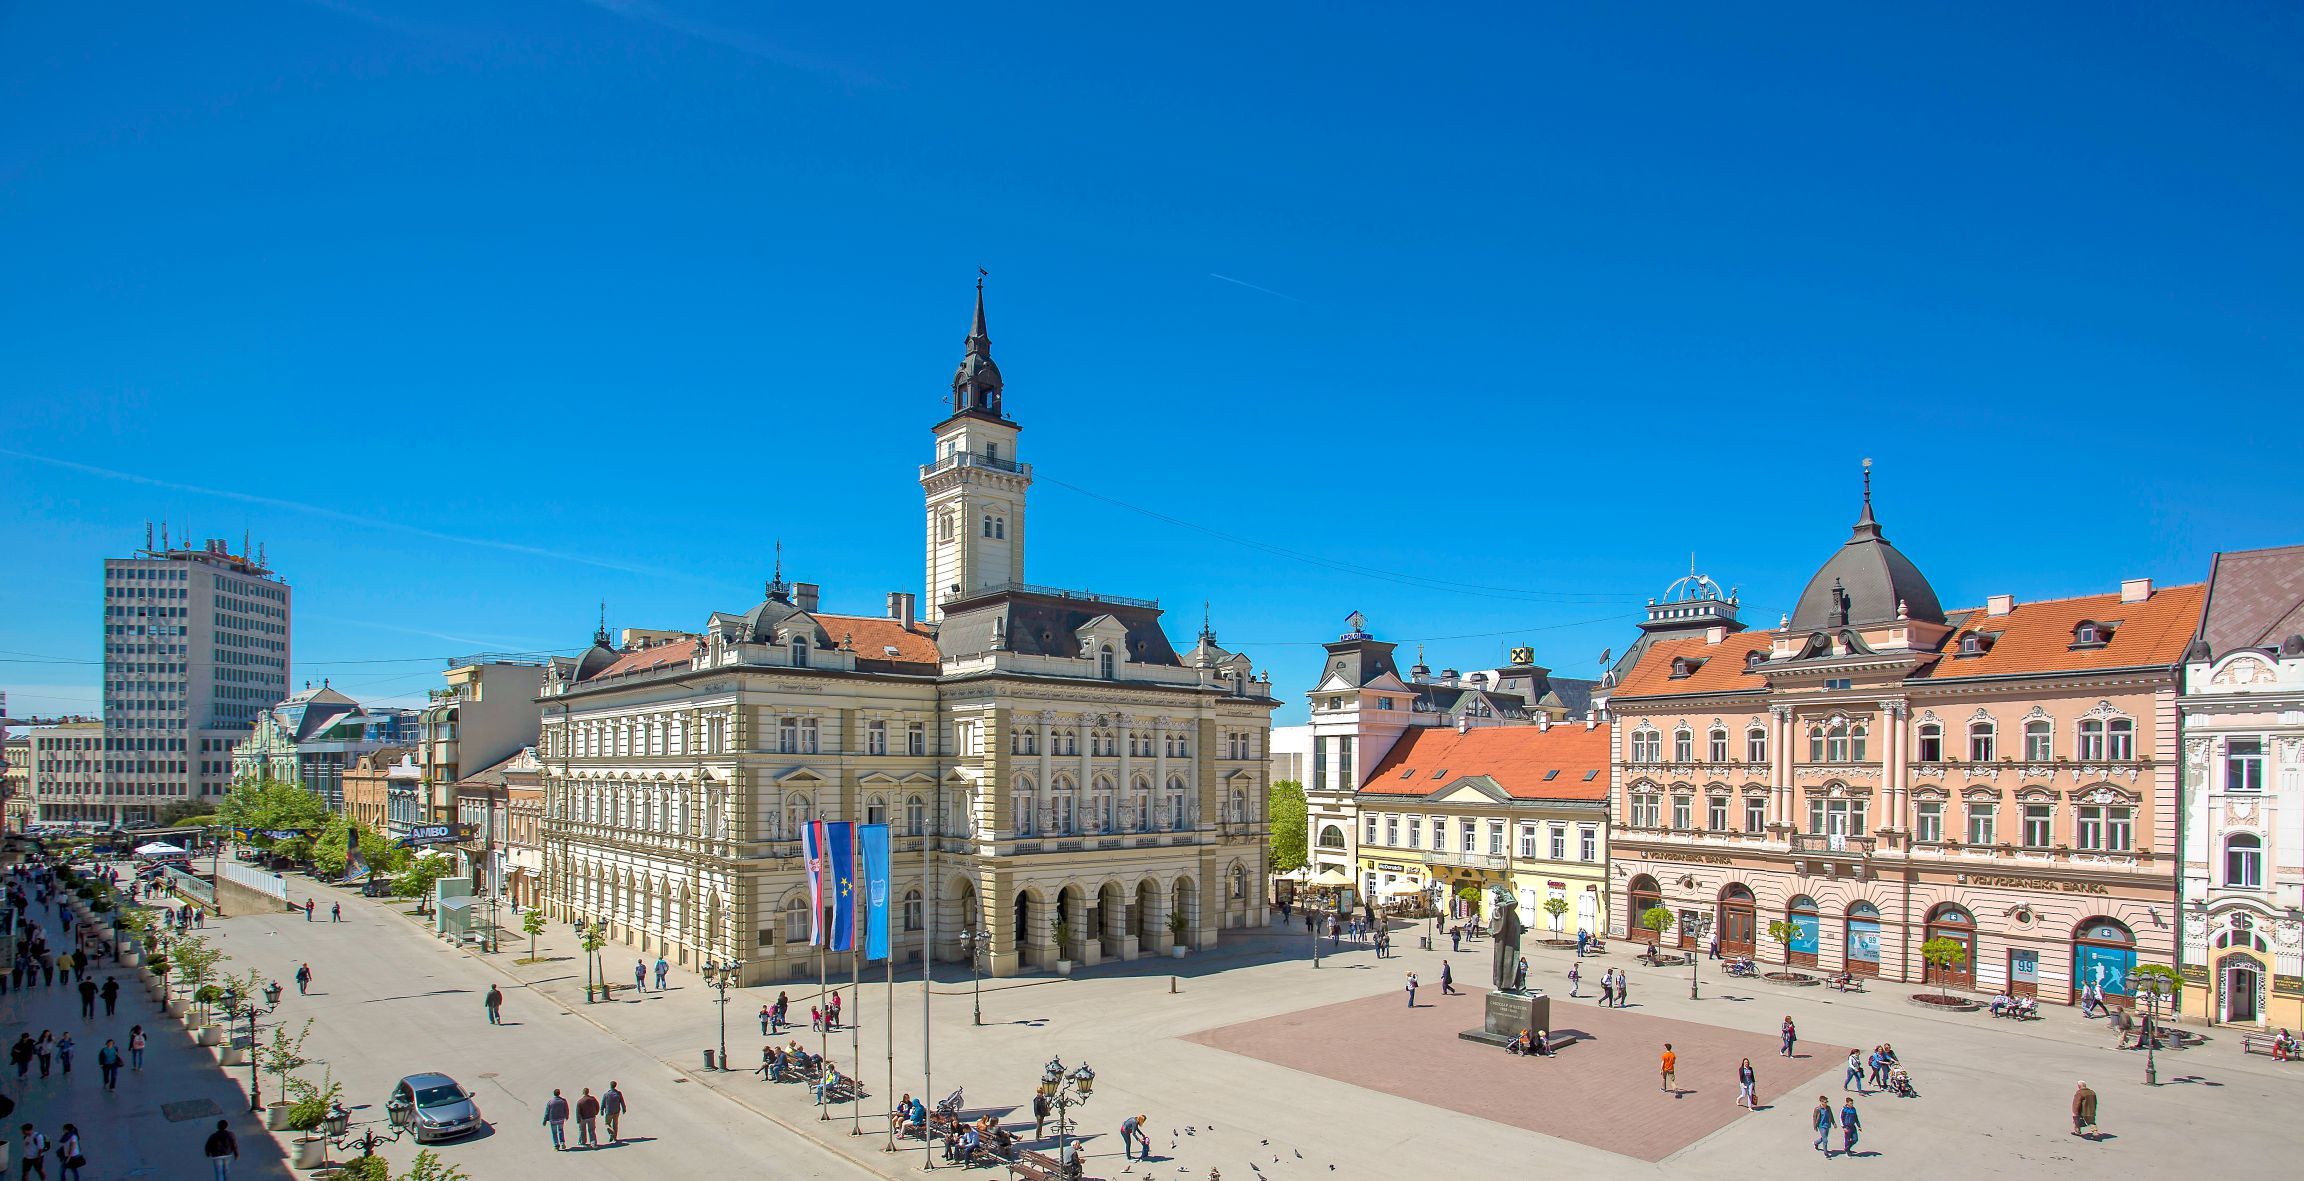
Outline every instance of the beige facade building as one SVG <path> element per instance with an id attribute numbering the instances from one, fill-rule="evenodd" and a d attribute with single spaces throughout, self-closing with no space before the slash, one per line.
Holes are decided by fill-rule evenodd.
<path id="1" fill-rule="evenodd" d="M 1601 692 L 1616 737 L 1612 873 L 1621 881 L 1610 929 L 1639 939 L 1638 916 L 1659 905 L 1677 918 L 1664 940 L 1688 947 L 1717 938 L 1723 951 L 1899 981 L 1923 979 L 1922 942 L 1941 936 L 1964 947 L 1952 984 L 2070 1004 L 2084 984 L 2102 985 L 2111 1004 L 2129 1003 L 2137 964 L 2175 962 L 2178 668 L 2201 609 L 2202 588 L 2131 580 L 2112 593 L 2031 603 L 1996 594 L 1982 607 L 1946 612 L 1918 568 L 1885 540 L 1867 489 L 1860 521 L 1776 630 L 1744 631 L 1732 600 L 1713 591 L 1667 596 Z M 1765 934 L 1775 919 L 1791 924 L 1795 938 L 1779 946 Z"/>
<path id="2" fill-rule="evenodd" d="M 0 751 L 0 760 L 5 762 L 4 771 L 0 771 L 0 800 L 4 800 L 7 831 L 23 831 L 37 820 L 37 806 L 29 791 L 31 744 L 29 737 L 10 735 L 5 738 L 4 751 Z"/>
<path id="3" fill-rule="evenodd" d="M 1163 631 L 1157 603 L 1023 583 L 1023 521 L 1032 468 L 1016 457 L 1017 424 L 1006 416 L 978 293 L 976 314 L 930 461 L 920 468 L 927 534 L 924 611 L 901 591 L 868 615 L 825 611 L 817 585 L 772 579 L 761 602 L 737 614 L 715 613 L 693 631 L 629 633 L 616 645 L 603 626 L 589 652 L 546 668 L 542 717 L 544 895 L 554 917 L 606 921 L 611 938 L 684 963 L 737 961 L 747 982 L 815 975 L 800 831 L 813 818 L 891 824 L 896 838 L 890 925 L 898 959 L 961 957 L 965 930 L 994 975 L 1209 946 L 1222 930 L 1266 922 L 1269 684 L 1204 628 L 1195 647 L 1179 654 Z"/>
<path id="4" fill-rule="evenodd" d="M 42 823 L 118 823 L 115 801 L 106 784 L 104 747 L 105 729 L 102 721 L 90 720 L 60 723 L 31 729 L 23 736 L 29 744 L 25 791 L 35 810 L 34 821 Z"/>
<path id="5" fill-rule="evenodd" d="M 469 775 L 498 764 L 535 745 L 539 731 L 543 666 L 533 663 L 476 658 L 450 667 L 444 675 L 446 687 L 430 691 L 428 702 L 419 715 L 419 762 L 432 820 L 443 822 L 453 818 L 455 785 Z"/>

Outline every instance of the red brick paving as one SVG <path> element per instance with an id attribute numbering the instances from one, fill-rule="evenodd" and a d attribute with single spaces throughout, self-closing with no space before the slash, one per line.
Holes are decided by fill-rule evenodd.
<path id="1" fill-rule="evenodd" d="M 1758 1076 L 1757 1094 L 1765 1107 L 1786 1097 L 1805 1106 L 1813 1094 L 1834 1095 L 1848 1048 L 1801 1041 L 1797 1059 L 1783 1059 L 1775 1037 L 1643 1014 L 1637 1008 L 1603 1009 L 1588 1001 L 1553 997 L 1555 1033 L 1575 1031 L 1582 1037 L 1553 1059 L 1520 1058 L 1456 1035 L 1481 1024 L 1484 993 L 1445 998 L 1426 988 L 1413 1011 L 1396 992 L 1193 1033 L 1190 1041 L 1308 1073 L 1652 1162 L 1663 1159 L 1745 1115 L 1736 1104 L 1738 1060 L 1750 1056 Z M 1658 1060 L 1667 1041 L 1677 1052 L 1678 1098 L 1661 1090 Z"/>

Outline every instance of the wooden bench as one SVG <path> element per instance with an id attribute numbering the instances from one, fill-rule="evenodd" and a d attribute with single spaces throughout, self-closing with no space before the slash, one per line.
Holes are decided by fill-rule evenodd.
<path id="1" fill-rule="evenodd" d="M 1068 1181 L 1079 1174 L 1076 1170 L 1068 1173 L 1056 1158 L 1036 1151 L 1019 1149 L 1014 1160 L 1006 1162 L 1012 1173 L 1038 1181 Z"/>
<path id="2" fill-rule="evenodd" d="M 1845 993 L 1863 993 L 1867 991 L 1866 984 L 1866 977 L 1850 975 L 1843 980 L 1834 980 L 1830 982 L 1832 987 Z"/>
<path id="3" fill-rule="evenodd" d="M 2241 1043 L 2244 1054 L 2259 1054 L 2273 1056 L 2278 1034 L 2249 1033 L 2242 1035 Z"/>

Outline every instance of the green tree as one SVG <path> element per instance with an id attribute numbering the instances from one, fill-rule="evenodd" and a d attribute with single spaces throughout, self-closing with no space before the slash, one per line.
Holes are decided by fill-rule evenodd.
<path id="1" fill-rule="evenodd" d="M 1677 921 L 1672 911 L 1662 906 L 1653 906 L 1639 916 L 1639 926 L 1653 933 L 1655 937 L 1654 942 L 1660 945 L 1662 932 L 1672 926 Z"/>
<path id="2" fill-rule="evenodd" d="M 530 954 L 528 958 L 532 961 L 536 958 L 536 940 L 543 932 L 546 926 L 546 920 L 542 909 L 532 906 L 521 916 L 521 927 L 530 939 Z"/>
<path id="3" fill-rule="evenodd" d="M 1769 921 L 1766 929 L 1768 937 L 1779 944 L 1782 962 L 1789 968 L 1789 946 L 1798 936 L 1799 929 L 1796 923 L 1783 919 Z"/>
<path id="4" fill-rule="evenodd" d="M 201 989 L 213 979 L 219 966 L 227 957 L 219 950 L 211 946 L 203 936 L 184 935 L 176 938 L 170 948 L 174 969 L 174 975 L 198 996 Z"/>
<path id="5" fill-rule="evenodd" d="M 350 835 L 355 827 L 349 817 L 333 816 L 315 843 L 312 856 L 314 866 L 329 877 L 342 877 L 350 863 Z M 363 829 L 360 833 L 359 844 L 360 855 L 373 873 L 395 872 L 402 864 L 401 851 L 394 843 L 375 831 Z"/>
<path id="6" fill-rule="evenodd" d="M 2179 998 L 2184 981 L 2182 975 L 2173 967 L 2157 964 L 2144 964 L 2136 967 L 2132 974 L 2137 980 L 2139 994 L 2148 991 L 2160 991 L 2168 1000 L 2168 1006 L 2172 1011 Z M 2157 986 L 2152 981 L 2159 981 Z"/>
<path id="7" fill-rule="evenodd" d="M 217 824 L 253 831 L 251 842 L 259 848 L 270 850 L 275 842 L 265 832 L 288 830 L 318 833 L 331 817 L 324 800 L 299 785 L 268 780 L 256 780 L 234 784 L 216 810 Z"/>
<path id="8" fill-rule="evenodd" d="M 419 899 L 419 912 L 428 912 L 430 897 L 437 882 L 453 873 L 453 863 L 446 855 L 435 852 L 428 852 L 411 859 L 393 878 L 393 890 L 401 896 L 411 896 Z"/>
<path id="9" fill-rule="evenodd" d="M 1282 779 L 1271 784 L 1268 795 L 1268 813 L 1270 820 L 1270 862 L 1273 873 L 1288 873 L 1304 868 L 1308 862 L 1307 806 L 1300 782 Z"/>
<path id="10" fill-rule="evenodd" d="M 586 956 L 587 974 L 587 1003 L 592 1003 L 594 995 L 594 975 L 599 977 L 599 987 L 605 990 L 607 986 L 603 964 L 600 971 L 596 973 L 595 968 L 598 952 L 604 947 L 606 940 L 604 923 L 596 922 L 580 925 L 579 944 Z"/>
<path id="11" fill-rule="evenodd" d="M 1554 894 L 1542 904 L 1542 909 L 1555 920 L 1553 925 L 1556 930 L 1561 929 L 1563 917 L 1569 909 L 1569 904 L 1565 898 Z"/>
<path id="12" fill-rule="evenodd" d="M 409 1170 L 401 1175 L 398 1181 L 470 1181 L 469 1175 L 458 1168 L 443 1161 L 432 1150 L 422 1150 L 417 1155 Z"/>
<path id="13" fill-rule="evenodd" d="M 1920 947 L 1920 953 L 1926 968 L 1934 971 L 1940 986 L 1940 995 L 1945 999 L 1950 999 L 1947 977 L 1950 972 L 1965 964 L 1968 958 L 1968 948 L 1961 940 L 1940 936 L 1925 940 Z"/>
<path id="14" fill-rule="evenodd" d="M 215 815 L 212 806 L 206 801 L 184 800 L 173 800 L 161 807 L 158 816 L 158 824 L 163 827 L 175 827 L 199 822 Z"/>
<path id="15" fill-rule="evenodd" d="M 291 1035 L 284 1024 L 274 1025 L 271 1040 L 256 1051 L 261 1071 L 275 1076 L 275 1093 L 285 1098 L 290 1094 L 292 1077 L 295 1072 L 310 1064 L 310 1060 L 303 1054 L 303 1047 L 314 1022 L 309 1018 L 297 1033 Z"/>

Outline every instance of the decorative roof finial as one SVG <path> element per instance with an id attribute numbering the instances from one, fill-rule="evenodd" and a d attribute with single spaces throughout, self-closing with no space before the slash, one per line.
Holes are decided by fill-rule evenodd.
<path id="1" fill-rule="evenodd" d="M 602 600 L 599 605 L 599 623 L 595 635 L 595 645 L 604 647 L 609 646 L 609 634 L 605 624 L 605 604 Z"/>
<path id="2" fill-rule="evenodd" d="M 775 554 L 772 578 L 765 588 L 766 598 L 777 601 L 786 601 L 788 594 L 788 587 L 781 575 L 781 542 L 779 537 L 775 543 Z"/>
<path id="3" fill-rule="evenodd" d="M 1203 625 L 1200 631 L 1200 638 L 1204 644 L 1213 647 L 1216 643 L 1216 637 L 1212 627 L 1210 611 L 1210 602 L 1204 599 L 1203 606 Z"/>
<path id="4" fill-rule="evenodd" d="M 1863 477 L 1862 511 L 1859 524 L 1875 524 L 1871 501 L 1872 459 L 1868 457 L 1862 461 Z"/>

